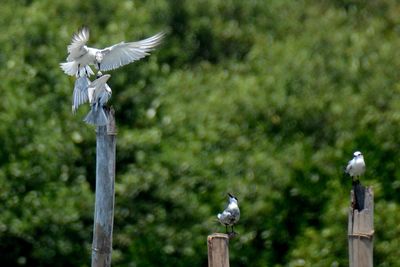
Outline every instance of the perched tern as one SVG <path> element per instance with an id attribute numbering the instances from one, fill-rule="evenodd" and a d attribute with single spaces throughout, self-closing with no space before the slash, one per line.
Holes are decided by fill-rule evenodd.
<path id="1" fill-rule="evenodd" d="M 100 71 L 97 75 L 97 79 L 90 83 L 87 90 L 89 102 L 91 106 L 91 108 L 84 120 L 86 123 L 98 126 L 102 126 L 107 125 L 108 119 L 103 107 L 108 101 L 112 93 L 111 88 L 107 85 L 107 81 L 111 76 L 108 74 L 103 75 Z"/>
<path id="2" fill-rule="evenodd" d="M 233 226 L 239 221 L 240 217 L 240 212 L 237 198 L 232 195 L 228 193 L 228 197 L 229 197 L 227 206 L 223 212 L 218 214 L 217 217 L 221 224 L 225 225 L 226 229 L 226 233 L 228 233 L 228 226 L 231 226 L 232 230 L 231 233 L 234 233 Z"/>
<path id="3" fill-rule="evenodd" d="M 351 176 L 353 178 L 357 179 L 363 174 L 364 174 L 366 167 L 362 153 L 360 151 L 356 151 L 353 155 L 354 155 L 353 159 L 349 161 L 347 166 L 345 170 L 345 172 Z"/>
<path id="4" fill-rule="evenodd" d="M 135 42 L 122 42 L 103 49 L 92 48 L 86 45 L 89 39 L 89 29 L 86 27 L 82 27 L 78 32 L 73 35 L 72 42 L 67 48 L 68 53 L 67 62 L 61 63 L 60 64 L 61 69 L 67 74 L 72 76 L 76 75 L 77 77 L 88 76 L 94 74 L 89 65 L 94 65 L 99 71 L 106 71 L 115 69 L 143 58 L 148 55 L 154 48 L 160 44 L 165 34 L 161 32 L 149 38 Z"/>

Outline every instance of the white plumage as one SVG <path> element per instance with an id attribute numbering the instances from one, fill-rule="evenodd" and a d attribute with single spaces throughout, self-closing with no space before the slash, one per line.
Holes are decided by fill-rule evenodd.
<path id="1" fill-rule="evenodd" d="M 91 109 L 87 115 L 84 120 L 86 123 L 98 126 L 102 126 L 107 125 L 108 119 L 103 107 L 108 101 L 112 93 L 111 88 L 106 84 L 107 80 L 112 76 L 108 74 L 102 75 L 100 71 L 98 74 L 98 78 L 89 84 L 87 91 L 88 91 L 88 99 L 91 106 Z"/>
<path id="2" fill-rule="evenodd" d="M 348 174 L 352 177 L 353 177 L 357 178 L 363 174 L 364 174 L 366 167 L 363 155 L 362 154 L 360 151 L 356 151 L 353 155 L 354 156 L 352 160 L 349 161 L 345 171 Z"/>
<path id="3" fill-rule="evenodd" d="M 237 198 L 230 194 L 228 194 L 229 198 L 227 206 L 223 212 L 218 214 L 217 217 L 221 224 L 225 225 L 226 226 L 226 230 L 227 232 L 227 227 L 230 226 L 232 227 L 232 233 L 234 232 L 233 230 L 233 226 L 239 221 L 240 217 L 240 211 Z"/>
<path id="4" fill-rule="evenodd" d="M 72 112 L 75 114 L 79 106 L 89 101 L 88 94 L 88 87 L 90 83 L 90 80 L 85 76 L 81 76 L 83 77 L 78 77 L 76 81 L 75 82 L 73 94 L 72 103 Z"/>
<path id="5" fill-rule="evenodd" d="M 135 42 L 122 42 L 103 49 L 92 48 L 86 45 L 89 39 L 89 30 L 86 26 L 73 35 L 71 44 L 67 48 L 68 53 L 67 62 L 60 63 L 60 66 L 65 73 L 72 76 L 75 75 L 78 77 L 86 75 L 87 76 L 94 74 L 89 65 L 93 65 L 98 69 L 102 71 L 106 71 L 118 68 L 125 65 L 138 60 L 148 55 L 154 48 L 160 44 L 164 36 L 163 31 L 149 38 Z"/>

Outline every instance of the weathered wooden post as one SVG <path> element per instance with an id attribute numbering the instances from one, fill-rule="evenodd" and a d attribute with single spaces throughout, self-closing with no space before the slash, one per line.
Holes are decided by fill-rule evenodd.
<path id="1" fill-rule="evenodd" d="M 114 114 L 114 110 L 111 108 L 107 113 L 109 121 L 107 126 L 97 126 L 96 132 L 97 136 L 96 163 L 96 182 L 95 205 L 93 238 L 92 251 L 92 267 L 107 267 L 111 266 L 112 240 L 114 208 L 114 192 L 115 170 L 116 140 L 116 130 Z"/>
<path id="2" fill-rule="evenodd" d="M 229 267 L 229 237 L 227 234 L 215 233 L 213 234 L 208 236 L 207 242 L 208 244 L 208 267 Z"/>
<path id="3" fill-rule="evenodd" d="M 361 211 L 354 208 L 354 204 L 349 210 L 348 223 L 348 233 L 349 255 L 349 267 L 373 267 L 373 239 L 374 231 L 373 222 L 374 208 L 373 191 L 371 187 L 361 187 L 365 193 L 364 203 L 359 203 L 362 208 Z M 352 203 L 355 203 L 355 195 L 353 189 L 351 192 L 351 197 Z"/>

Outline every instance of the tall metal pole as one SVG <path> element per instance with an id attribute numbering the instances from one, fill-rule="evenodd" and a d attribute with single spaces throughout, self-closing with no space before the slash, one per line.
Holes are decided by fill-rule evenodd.
<path id="1" fill-rule="evenodd" d="M 116 154 L 116 131 L 114 113 L 114 111 L 111 107 L 111 110 L 107 112 L 109 122 L 107 126 L 98 126 L 96 130 L 97 135 L 96 164 L 96 186 L 95 201 L 94 224 L 93 234 L 92 255 L 92 267 L 111 267 L 112 242 L 114 207 L 115 156 Z"/>

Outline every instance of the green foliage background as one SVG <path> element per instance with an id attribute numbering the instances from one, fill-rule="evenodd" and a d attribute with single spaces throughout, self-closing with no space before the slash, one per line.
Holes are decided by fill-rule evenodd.
<path id="1" fill-rule="evenodd" d="M 215 214 L 224 208 L 227 191 L 239 197 L 242 215 L 237 231 L 241 234 L 230 243 L 231 266 L 347 266 L 347 217 L 351 179 L 342 175 L 342 169 L 356 149 L 364 153 L 368 168 L 363 183 L 374 186 L 376 235 L 374 246 L 374 266 L 399 266 L 400 226 L 400 150 L 400 85 L 398 77 L 400 66 L 400 4 L 394 0 L 369 1 L 353 0 L 322 1 L 256 0 L 186 0 L 108 1 L 86 0 L 3 0 L 0 9 L 0 201 L 0 258 L 3 266 L 90 266 L 95 169 L 95 130 L 81 121 L 88 109 L 83 107 L 75 117 L 71 113 L 71 98 L 74 79 L 62 73 L 58 65 L 67 56 L 66 47 L 75 31 L 82 25 L 91 26 L 90 46 L 103 47 L 124 40 L 138 40 L 165 29 L 168 33 L 165 43 L 148 58 L 112 72 L 109 84 L 113 90 L 111 103 L 116 109 L 118 132 L 113 266 L 207 266 L 206 236 L 212 232 L 225 230 L 216 221 Z"/>

